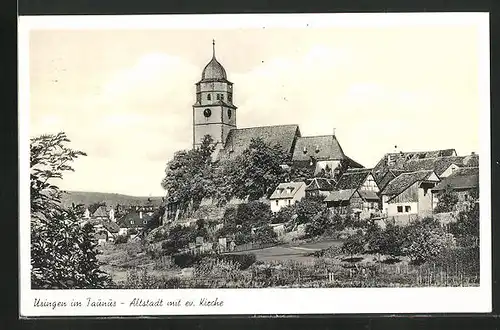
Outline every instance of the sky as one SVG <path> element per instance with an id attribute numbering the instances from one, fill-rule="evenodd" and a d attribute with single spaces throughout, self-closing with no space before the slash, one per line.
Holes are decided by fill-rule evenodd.
<path id="1" fill-rule="evenodd" d="M 70 29 L 32 30 L 29 36 L 30 136 L 48 133 L 66 132 L 74 149 L 85 151 L 89 155 L 76 160 L 73 165 L 75 172 L 67 173 L 58 185 L 67 190 L 109 192 L 141 196 L 164 196 L 161 184 L 166 164 L 177 150 L 190 149 L 192 141 L 192 105 L 195 100 L 195 84 L 212 55 L 212 39 L 216 40 L 216 55 L 234 84 L 233 102 L 237 107 L 237 127 L 289 124 L 298 124 L 303 136 L 330 134 L 334 131 L 345 153 L 366 167 L 373 167 L 384 154 L 395 150 L 412 151 L 454 148 L 463 156 L 479 150 L 480 102 L 478 28 L 473 25 L 441 26 L 280 28 L 198 29 Z"/>

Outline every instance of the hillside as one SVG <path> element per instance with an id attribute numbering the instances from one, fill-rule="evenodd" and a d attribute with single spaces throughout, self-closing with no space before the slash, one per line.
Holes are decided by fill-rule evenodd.
<path id="1" fill-rule="evenodd" d="M 71 206 L 72 203 L 79 204 L 83 204 L 87 206 L 94 203 L 101 202 L 105 202 L 109 206 L 116 206 L 117 204 L 124 205 L 144 205 L 148 203 L 148 199 L 150 198 L 154 205 L 160 205 L 163 197 L 153 196 L 149 197 L 140 196 L 132 196 L 120 194 L 112 193 L 91 192 L 75 191 L 65 191 L 62 195 L 62 204 L 67 207 Z"/>

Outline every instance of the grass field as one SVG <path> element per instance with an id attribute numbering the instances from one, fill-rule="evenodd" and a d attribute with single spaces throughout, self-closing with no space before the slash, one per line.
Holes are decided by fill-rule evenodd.
<path id="1" fill-rule="evenodd" d="M 252 253 L 256 255 L 257 260 L 266 262 L 271 261 L 277 261 L 292 260 L 304 262 L 309 262 L 314 260 L 315 258 L 311 253 L 333 246 L 340 246 L 343 241 L 331 239 L 329 240 L 324 240 L 315 242 L 295 244 L 286 244 L 262 249 L 236 252 L 233 254 L 241 254 Z"/>

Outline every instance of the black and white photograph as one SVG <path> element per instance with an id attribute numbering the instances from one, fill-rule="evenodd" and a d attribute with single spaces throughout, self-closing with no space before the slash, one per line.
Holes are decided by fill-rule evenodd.
<path id="1" fill-rule="evenodd" d="M 488 15 L 479 13 L 417 14 L 223 15 L 158 16 L 43 18 L 21 21 L 20 93 L 21 195 L 21 291 L 29 293 L 26 310 L 30 313 L 71 313 L 71 306 L 80 307 L 71 297 L 81 296 L 81 304 L 99 313 L 116 305 L 154 307 L 158 300 L 145 298 L 140 292 L 164 292 L 163 305 L 180 309 L 171 313 L 190 314 L 180 308 L 183 292 L 196 292 L 195 305 L 220 307 L 218 313 L 238 313 L 237 305 L 217 294 L 262 297 L 249 305 L 249 314 L 275 305 L 318 292 L 318 301 L 303 309 L 307 312 L 319 304 L 322 311 L 344 311 L 341 300 L 328 307 L 329 296 L 343 297 L 353 292 L 365 302 L 346 300 L 353 312 L 384 309 L 384 289 L 396 296 L 386 307 L 397 308 L 408 289 L 436 290 L 436 299 L 426 291 L 413 301 L 422 311 L 459 308 L 456 301 L 446 305 L 443 299 L 463 299 L 464 308 L 488 308 L 491 282 L 490 202 Z M 115 291 L 132 299 L 110 298 Z M 53 301 L 60 295 L 69 300 L 58 305 Z M 466 307 L 467 294 L 478 303 Z M 130 313 L 149 314 L 144 309 Z"/>

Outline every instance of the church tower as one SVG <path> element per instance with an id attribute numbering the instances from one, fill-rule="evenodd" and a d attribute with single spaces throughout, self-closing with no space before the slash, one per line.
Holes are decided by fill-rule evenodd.
<path id="1" fill-rule="evenodd" d="M 226 72 L 222 65 L 217 61 L 215 54 L 215 41 L 213 41 L 213 57 L 203 70 L 201 80 L 196 83 L 196 101 L 193 107 L 193 148 L 199 147 L 203 138 L 207 134 L 211 136 L 216 146 L 216 151 L 221 149 L 224 145 L 226 137 L 231 129 L 236 128 L 236 111 L 237 107 L 233 105 L 233 83 L 227 80 Z"/>

